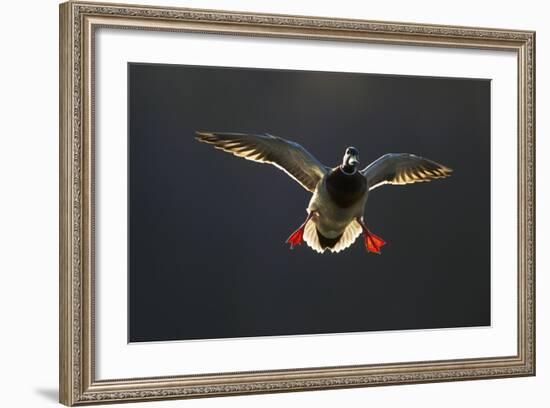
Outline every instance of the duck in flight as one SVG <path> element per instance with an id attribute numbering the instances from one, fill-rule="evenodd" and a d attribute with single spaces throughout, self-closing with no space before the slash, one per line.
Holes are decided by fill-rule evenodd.
<path id="1" fill-rule="evenodd" d="M 268 134 L 225 133 L 198 131 L 195 136 L 198 141 L 210 144 L 216 148 L 240 157 L 257 162 L 272 164 L 286 173 L 312 194 L 307 210 L 307 217 L 300 227 L 290 235 L 286 242 L 290 245 L 291 249 L 305 241 L 309 247 L 319 253 L 327 251 L 337 253 L 349 247 L 362 232 L 367 251 L 380 254 L 382 246 L 386 244 L 384 240 L 370 231 L 365 224 L 363 217 L 366 202 L 370 192 L 384 184 L 402 185 L 419 182 L 425 182 L 450 176 L 452 169 L 431 160 L 407 153 L 389 153 L 382 156 L 363 169 L 359 170 L 359 153 L 355 147 L 347 147 L 341 165 L 331 168 L 324 165 L 298 143 Z"/>

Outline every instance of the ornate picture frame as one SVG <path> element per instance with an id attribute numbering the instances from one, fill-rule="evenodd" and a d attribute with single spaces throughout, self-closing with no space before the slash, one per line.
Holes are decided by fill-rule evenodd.
<path id="1" fill-rule="evenodd" d="M 71 1 L 60 5 L 60 301 L 60 402 L 68 406 L 96 403 L 140 401 L 260 393 L 310 390 L 445 381 L 530 376 L 535 375 L 535 32 L 526 31 L 354 20 L 130 5 L 106 4 Z M 439 47 L 454 49 L 492 50 L 513 52 L 517 57 L 517 226 L 517 351 L 514 355 L 378 364 L 363 364 L 323 367 L 293 368 L 261 371 L 106 379 L 96 378 L 95 261 L 95 130 L 94 113 L 95 37 L 97 29 L 105 27 L 119 29 L 311 40 Z"/>

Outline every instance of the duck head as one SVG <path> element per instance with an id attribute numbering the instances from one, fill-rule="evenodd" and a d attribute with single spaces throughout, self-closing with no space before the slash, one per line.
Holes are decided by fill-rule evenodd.
<path id="1" fill-rule="evenodd" d="M 348 147 L 345 152 L 342 163 L 340 166 L 341 169 L 344 173 L 352 175 L 357 171 L 357 166 L 359 163 L 359 154 L 358 150 L 354 147 Z"/>

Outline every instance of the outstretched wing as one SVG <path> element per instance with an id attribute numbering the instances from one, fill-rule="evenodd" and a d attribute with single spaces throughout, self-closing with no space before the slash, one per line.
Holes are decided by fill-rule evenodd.
<path id="1" fill-rule="evenodd" d="M 434 161 L 411 154 L 403 153 L 390 153 L 381 157 L 362 170 L 361 172 L 367 179 L 370 191 L 384 184 L 388 184 L 401 185 L 413 183 L 430 181 L 436 179 L 449 177 L 453 170 Z"/>
<path id="2" fill-rule="evenodd" d="M 313 192 L 328 169 L 299 144 L 279 137 L 267 134 L 260 134 L 222 133 L 197 131 L 196 139 L 201 142 L 211 144 L 216 148 L 246 159 L 261 163 L 269 163 L 284 171 L 304 187 L 307 191 Z"/>

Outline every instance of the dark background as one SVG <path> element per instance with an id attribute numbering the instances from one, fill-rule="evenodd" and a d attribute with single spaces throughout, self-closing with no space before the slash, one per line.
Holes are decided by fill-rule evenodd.
<path id="1" fill-rule="evenodd" d="M 145 64 L 129 64 L 129 342 L 149 341 L 477 326 L 490 325 L 490 80 L 390 76 L 380 75 Z M 350 249 L 337 254 L 316 254 L 305 243 L 291 252 L 284 240 L 303 222 L 311 194 L 277 168 L 237 158 L 194 140 L 195 130 L 270 133 L 299 142 L 326 165 L 339 165 L 346 146 L 357 146 L 363 166 L 388 152 L 411 152 L 440 162 L 456 170 L 450 179 L 404 186 L 383 186 L 374 191 L 368 200 L 365 218 L 370 229 L 388 242 L 380 256 L 367 253 L 360 236 Z"/>

